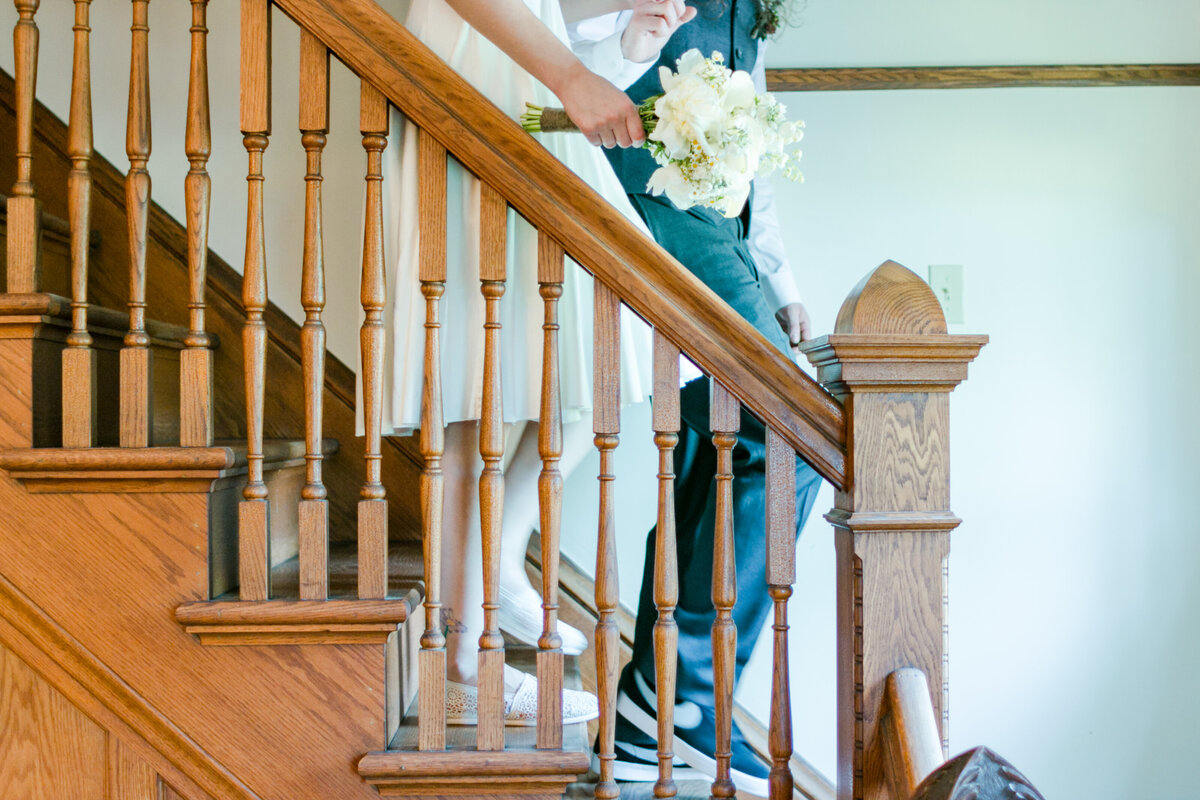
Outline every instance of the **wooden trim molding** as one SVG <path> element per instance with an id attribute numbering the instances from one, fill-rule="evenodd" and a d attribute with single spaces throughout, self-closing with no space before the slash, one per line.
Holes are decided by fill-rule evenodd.
<path id="1" fill-rule="evenodd" d="M 174 615 L 189 634 L 196 635 L 204 645 L 381 644 L 405 622 L 421 600 L 421 591 L 415 587 L 402 599 L 380 600 L 357 600 L 234 602 L 216 601 L 188 603 L 180 606 Z"/>
<path id="2" fill-rule="evenodd" d="M 37 607 L 11 582 L 0 575 L 0 641 L 89 717 L 121 737 L 125 743 L 139 745 L 140 754 L 172 785 L 190 795 L 198 794 L 197 789 L 213 797 L 231 800 L 260 800 L 259 796 L 224 767 Z"/>
<path id="3" fill-rule="evenodd" d="M 114 492 L 154 493 L 171 492 L 208 492 L 218 479 L 246 474 L 246 449 L 243 442 L 207 448 L 158 447 L 144 448 L 23 448 L 0 451 L 0 471 L 7 472 L 31 493 L 77 493 Z M 268 441 L 265 450 L 266 470 L 278 470 L 303 464 L 304 443 L 291 440 Z M 327 454 L 337 452 L 337 443 L 330 440 L 325 445 Z"/>
<path id="4" fill-rule="evenodd" d="M 775 92 L 990 88 L 1154 86 L 1200 86 L 1200 64 L 1144 64 L 1137 65 L 962 66 L 916 67 L 814 68 L 780 68 L 767 70 L 768 89 Z"/>

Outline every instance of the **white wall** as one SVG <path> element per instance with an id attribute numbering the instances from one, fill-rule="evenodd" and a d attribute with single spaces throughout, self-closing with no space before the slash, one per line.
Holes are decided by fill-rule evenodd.
<path id="1" fill-rule="evenodd" d="M 807 121 L 804 185 L 776 184 L 786 237 L 817 332 L 829 331 L 844 295 L 871 267 L 890 257 L 926 276 L 928 264 L 964 264 L 966 322 L 951 333 L 988 333 L 992 340 L 952 398 L 953 508 L 965 522 L 953 536 L 950 599 L 951 750 L 987 743 L 1022 769 L 1049 798 L 1195 798 L 1190 758 L 1200 746 L 1200 696 L 1191 677 L 1200 651 L 1200 524 L 1193 513 L 1200 428 L 1192 411 L 1200 379 L 1194 348 L 1200 325 L 1191 309 L 1200 286 L 1200 164 L 1194 143 L 1200 124 L 1200 89 L 1188 87 L 872 92 L 786 95 L 792 114 Z M 772 66 L 1200 62 L 1200 3 L 959 2 L 891 3 L 864 0 L 812 0 L 772 52 Z M 834 573 L 832 530 L 818 515 L 833 505 L 826 486 L 798 546 L 798 585 L 790 609 L 796 747 L 829 775 L 835 774 Z M 621 598 L 635 605 L 643 531 L 654 516 L 647 414 L 639 409 L 625 418 L 618 474 L 638 476 L 619 485 L 623 545 Z M 738 697 L 764 715 L 769 705 L 770 641 L 763 636 Z M 594 463 L 569 483 L 570 501 L 594 504 Z M 592 563 L 595 534 L 587 529 L 563 547 L 582 563 Z"/>
<path id="2" fill-rule="evenodd" d="M 953 398 L 954 509 L 966 521 L 954 535 L 951 562 L 951 738 L 954 751 L 985 742 L 1016 763 L 1051 798 L 1192 798 L 1190 759 L 1200 744 L 1200 696 L 1190 675 L 1200 655 L 1200 530 L 1192 511 L 1200 430 L 1191 411 L 1200 380 L 1192 347 L 1200 327 L 1190 308 L 1200 291 L 1200 165 L 1194 144 L 1200 121 L 1198 89 L 1088 89 L 793 94 L 784 99 L 807 124 L 805 185 L 778 187 L 787 238 L 817 331 L 828 331 L 844 294 L 876 263 L 891 257 L 923 274 L 929 263 L 965 264 L 966 323 L 953 332 L 985 332 L 993 338 Z M 811 0 L 773 52 L 774 66 L 1199 61 L 1200 4 L 1194 0 L 1009 2 Z M 833 504 L 827 489 L 799 545 L 799 580 L 792 607 L 796 747 L 830 775 L 834 774 L 833 535 L 818 514 Z M 354 364 L 362 158 L 357 129 L 357 83 L 340 67 L 334 78 L 334 124 L 326 165 L 326 227 L 331 317 L 349 321 L 330 331 L 331 350 Z M 295 126 L 295 33 L 290 21 L 277 20 L 275 135 L 268 153 L 269 267 L 273 298 L 297 315 L 303 156 Z M 214 248 L 237 267 L 241 264 L 245 158 L 236 126 L 236 4 L 214 3 L 211 8 L 214 112 Z M 654 513 L 649 413 L 643 405 L 627 412 L 618 456 L 622 598 L 635 603 L 644 532 Z M 95 4 L 97 149 L 123 166 L 123 111 L 127 77 L 128 24 L 123 4 Z M 182 211 L 184 97 L 155 83 L 154 197 L 176 216 Z M 151 7 L 153 75 L 185 75 L 187 4 L 158 2 Z M 69 3 L 42 3 L 43 53 L 69 52 Z M 38 97 L 66 118 L 69 60 L 43 61 Z M 594 458 L 567 484 L 573 519 L 594 520 Z M 594 564 L 594 523 L 564 532 L 565 552 L 584 565 Z M 765 712 L 768 682 L 744 681 L 740 699 Z M 766 678 L 769 652 L 761 646 L 750 672 Z M 13 69 L 8 35 L 0 37 L 0 68 Z M 0 28 L 9 29 L 16 14 L 0 4 Z"/>

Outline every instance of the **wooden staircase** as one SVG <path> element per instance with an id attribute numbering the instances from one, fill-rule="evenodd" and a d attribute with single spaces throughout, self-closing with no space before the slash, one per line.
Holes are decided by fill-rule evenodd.
<path id="1" fill-rule="evenodd" d="M 743 407 L 768 427 L 767 591 L 775 604 L 772 708 L 761 746 L 772 765 L 770 800 L 829 797 L 829 788 L 804 780 L 791 745 L 787 604 L 794 578 L 794 491 L 788 477 L 798 454 L 836 487 L 839 619 L 839 800 L 1038 797 L 1013 768 L 983 749 L 947 762 L 943 580 L 953 516 L 948 499 L 948 398 L 987 337 L 948 335 L 937 301 L 918 277 L 889 261 L 869 273 L 841 307 L 835 332 L 807 345 L 820 383 L 801 372 L 717 297 L 417 42 L 372 0 L 241 0 L 241 130 L 247 154 L 247 249 L 241 275 L 208 250 L 210 112 L 207 79 L 207 0 L 191 0 L 189 74 L 155 77 L 188 92 L 186 221 L 180 226 L 150 199 L 149 0 L 133 0 L 127 174 L 92 152 L 89 14 L 119 12 L 76 0 L 73 37 L 73 92 L 67 125 L 36 102 L 39 0 L 16 0 L 16 75 L 0 78 L 0 186 L 13 186 L 0 217 L 7 291 L 0 303 L 0 796 L 186 800 L 429 797 L 688 796 L 671 778 L 670 737 L 659 737 L 659 784 L 623 789 L 612 780 L 617 670 L 622 658 L 617 590 L 613 451 L 620 444 L 618 313 L 626 305 L 655 329 L 655 415 L 652 436 L 659 449 L 659 529 L 673 525 L 673 443 L 679 430 L 677 361 L 684 353 L 711 377 L 718 478 L 727 480 Z M 560 482 L 556 305 L 568 256 L 596 277 L 596 443 L 601 459 L 596 580 L 576 580 L 564 612 L 595 616 L 587 669 L 564 655 L 551 634 L 559 605 L 559 580 L 545 582 L 546 628 L 538 648 L 504 646 L 494 614 L 496 557 L 486 559 L 479 727 L 444 725 L 445 648 L 437 594 L 441 541 L 441 397 L 428 379 L 421 437 L 380 436 L 383 284 L 380 154 L 388 143 L 388 106 L 396 106 L 419 127 L 423 243 L 445 239 L 445 165 L 452 156 L 483 181 L 481 284 L 491 338 L 505 285 L 504 219 L 510 207 L 540 230 L 540 285 L 546 308 L 541 455 L 548 487 Z M 362 392 L 366 437 L 354 436 L 355 375 L 324 350 L 321 157 L 329 127 L 329 59 L 337 58 L 360 77 L 367 206 L 363 254 Z M 301 131 L 307 158 L 302 327 L 289 319 L 266 296 L 262 154 L 271 141 L 271 12 L 300 29 Z M 714 563 L 717 778 L 699 796 L 732 796 L 726 750 L 733 718 L 732 515 L 723 493 Z M 484 551 L 497 556 L 502 497 L 499 370 L 492 352 L 482 405 Z M 536 672 L 542 688 L 537 728 L 505 729 L 498 687 L 505 661 Z M 446 279 L 445 252 L 422 250 L 421 286 L 427 305 L 426 375 L 440 370 L 438 307 Z M 561 725 L 560 687 L 581 686 L 585 675 L 601 701 L 596 727 Z M 561 496 L 545 491 L 538 570 L 557 576 Z M 662 625 L 670 626 L 674 568 L 664 554 L 654 563 Z M 659 656 L 659 679 L 670 684 L 674 652 Z M 674 701 L 663 692 L 658 713 L 668 730 Z"/>

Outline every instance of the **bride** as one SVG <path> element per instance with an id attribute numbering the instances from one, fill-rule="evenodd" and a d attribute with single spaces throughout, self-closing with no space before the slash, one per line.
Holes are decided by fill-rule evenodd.
<path id="1" fill-rule="evenodd" d="M 405 27 L 515 120 L 529 103 L 562 106 L 584 135 L 546 135 L 543 145 L 645 231 L 599 146 L 640 146 L 645 135 L 637 111 L 621 89 L 589 70 L 567 46 L 566 23 L 619 11 L 633 14 L 623 34 L 602 57 L 623 59 L 629 84 L 650 66 L 675 28 L 696 14 L 680 0 L 411 0 Z M 449 170 L 447 268 L 442 321 L 442 351 L 454 355 L 442 365 L 443 415 L 447 424 L 443 465 L 445 478 L 442 575 L 444 621 L 447 631 L 447 723 L 476 723 L 477 642 L 483 629 L 482 567 L 478 481 L 483 466 L 478 447 L 483 363 L 483 299 L 479 289 L 479 182 L 453 161 Z M 501 304 L 504 409 L 508 458 L 501 554 L 499 625 L 512 637 L 533 645 L 541 634 L 541 596 L 528 582 L 524 567 L 528 538 L 538 519 L 537 479 L 541 468 L 536 431 L 541 389 L 542 301 L 537 288 L 537 232 L 509 210 L 507 237 L 508 289 Z M 423 374 L 425 301 L 418 282 L 417 129 L 392 109 L 392 129 L 400 133 L 384 155 L 385 246 L 388 262 L 390 356 L 385 367 L 383 432 L 403 435 L 420 426 Z M 561 395 L 564 427 L 561 469 L 566 477 L 589 451 L 591 433 L 591 277 L 568 262 L 560 305 Z M 650 351 L 644 325 L 622 315 L 622 403 L 642 402 L 650 390 Z M 536 678 L 505 666 L 506 720 L 511 724 L 532 724 Z M 564 724 L 595 718 L 599 710 L 593 694 L 564 691 Z M 559 622 L 564 654 L 580 654 L 588 643 L 582 632 Z"/>

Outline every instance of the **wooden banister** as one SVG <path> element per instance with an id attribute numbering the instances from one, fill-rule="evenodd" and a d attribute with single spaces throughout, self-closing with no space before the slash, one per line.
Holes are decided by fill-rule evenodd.
<path id="1" fill-rule="evenodd" d="M 781 436 L 826 478 L 840 488 L 845 484 L 845 422 L 842 408 L 734 311 L 567 168 L 421 44 L 403 26 L 371 0 L 276 0 L 275 5 L 316 36 L 354 71 L 377 87 L 410 119 L 440 142 L 460 162 L 499 192 L 511 207 L 566 247 L 571 257 L 620 295 L 621 300 L 676 343 L 686 345 L 687 354 Z"/>
<path id="2" fill-rule="evenodd" d="M 886 678 L 881 722 L 887 771 L 894 798 L 898 800 L 909 800 L 923 780 L 944 763 L 945 757 L 934 713 L 929 684 L 923 672 L 917 669 L 905 668 L 891 673 Z"/>

